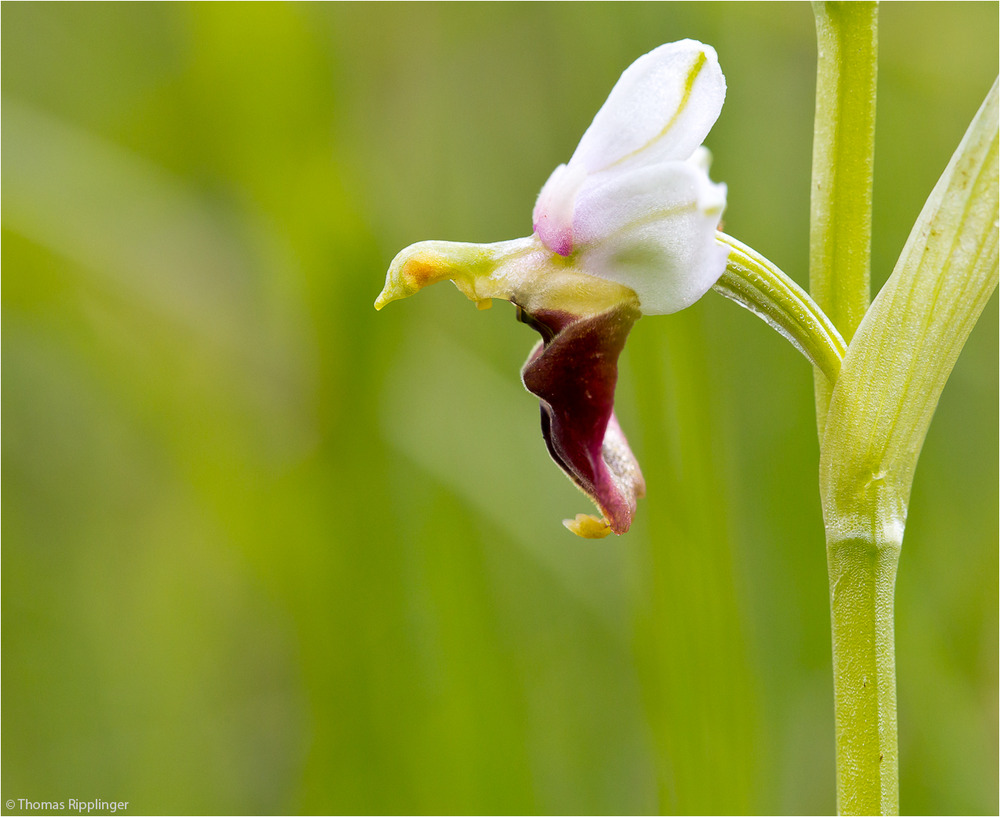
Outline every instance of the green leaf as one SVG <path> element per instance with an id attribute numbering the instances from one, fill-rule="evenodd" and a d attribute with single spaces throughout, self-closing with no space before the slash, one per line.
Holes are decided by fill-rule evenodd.
<path id="1" fill-rule="evenodd" d="M 849 347 L 832 398 L 822 443 L 820 481 L 829 542 L 860 538 L 877 542 L 901 542 L 913 473 L 929 425 L 941 393 L 960 352 L 998 281 L 998 95 L 996 82 L 922 210 L 890 278 L 869 309 Z"/>

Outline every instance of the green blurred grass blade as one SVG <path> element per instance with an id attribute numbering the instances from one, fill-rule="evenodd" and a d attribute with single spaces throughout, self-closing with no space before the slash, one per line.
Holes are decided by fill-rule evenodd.
<path id="1" fill-rule="evenodd" d="M 722 474 L 727 469 L 720 411 L 706 351 L 701 309 L 691 309 L 663 319 L 651 318 L 639 322 L 627 350 L 636 390 L 642 442 L 637 448 L 648 489 L 636 527 L 644 536 L 635 544 L 642 577 L 636 608 L 636 651 L 656 756 L 661 813 L 751 813 L 754 809 L 754 784 L 761 764 L 753 749 L 760 737 L 760 703 L 748 659 L 738 586 L 734 579 L 734 548 L 738 527 L 730 514 Z"/>

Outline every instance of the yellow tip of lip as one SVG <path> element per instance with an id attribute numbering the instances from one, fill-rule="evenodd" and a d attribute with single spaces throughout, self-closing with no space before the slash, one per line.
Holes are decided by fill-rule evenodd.
<path id="1" fill-rule="evenodd" d="M 380 310 L 390 302 L 395 299 L 389 292 L 387 286 L 379 294 L 374 303 L 374 307 L 376 310 Z"/>
<path id="2" fill-rule="evenodd" d="M 607 537 L 611 532 L 609 525 L 604 520 L 588 514 L 579 514 L 572 520 L 563 520 L 563 525 L 573 533 L 583 538 L 595 539 Z"/>

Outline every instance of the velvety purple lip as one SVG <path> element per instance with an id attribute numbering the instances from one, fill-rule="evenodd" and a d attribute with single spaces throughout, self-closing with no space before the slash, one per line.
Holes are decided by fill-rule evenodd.
<path id="1" fill-rule="evenodd" d="M 617 362 L 631 328 L 640 315 L 636 306 L 624 304 L 590 318 L 578 318 L 565 312 L 540 311 L 530 315 L 519 308 L 517 317 L 542 334 L 542 342 L 532 353 L 521 373 L 526 388 L 540 398 L 543 434 L 551 456 L 575 483 L 598 504 L 613 533 L 621 534 L 628 530 L 635 510 L 637 497 L 644 494 L 645 484 L 613 413 L 614 394 L 617 381 Z"/>

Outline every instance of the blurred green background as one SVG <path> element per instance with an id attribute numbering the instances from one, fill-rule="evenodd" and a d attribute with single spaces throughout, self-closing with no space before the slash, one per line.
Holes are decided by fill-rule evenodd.
<path id="1" fill-rule="evenodd" d="M 4 4 L 2 11 L 3 167 L 3 798 L 129 800 L 129 813 L 831 813 L 834 808 L 829 622 L 810 367 L 757 319 L 713 294 L 682 314 L 639 321 L 623 357 L 617 409 L 649 481 L 633 530 L 620 540 L 580 541 L 559 523 L 590 506 L 549 461 L 539 434 L 537 401 L 521 387 L 517 372 L 536 338 L 503 303 L 482 314 L 444 285 L 377 315 L 371 306 L 394 252 L 421 238 L 493 241 L 527 234 L 534 197 L 551 170 L 566 159 L 622 69 L 661 42 L 693 36 L 716 46 L 730 87 L 726 108 L 709 138 L 715 178 L 730 185 L 726 228 L 805 284 L 815 60 L 813 21 L 808 4 Z M 909 813 L 996 813 L 998 802 L 997 300 L 993 299 L 958 363 L 933 423 L 916 477 L 897 589 L 902 808 Z M 997 73 L 997 3 L 889 3 L 882 6 L 873 278 L 884 282 L 918 212 Z"/>

